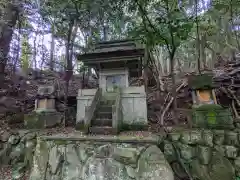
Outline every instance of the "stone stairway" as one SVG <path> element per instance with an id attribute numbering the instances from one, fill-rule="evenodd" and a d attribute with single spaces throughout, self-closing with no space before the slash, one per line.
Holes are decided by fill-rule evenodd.
<path id="1" fill-rule="evenodd" d="M 117 130 L 112 127 L 112 105 L 114 105 L 115 101 L 113 100 L 101 100 L 95 113 L 94 117 L 91 122 L 91 127 L 90 125 L 89 132 L 92 134 L 105 134 L 103 135 L 112 134 L 117 134 Z"/>

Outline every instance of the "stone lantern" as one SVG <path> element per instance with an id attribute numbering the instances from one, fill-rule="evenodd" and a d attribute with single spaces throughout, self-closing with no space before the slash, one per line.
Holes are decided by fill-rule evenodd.
<path id="1" fill-rule="evenodd" d="M 55 108 L 55 90 L 53 86 L 40 86 L 38 90 L 37 96 L 35 102 L 35 107 L 34 111 L 30 113 L 25 115 L 24 120 L 25 127 L 31 129 L 39 129 L 51 127 L 55 126 L 61 123 L 62 118 L 61 113 L 57 112 Z"/>
<path id="2" fill-rule="evenodd" d="M 214 86 L 212 82 L 212 75 L 207 74 L 203 74 L 203 75 L 194 76 L 190 76 L 188 80 L 188 81 L 192 95 L 193 105 L 196 106 L 207 104 L 217 104 L 216 95 L 215 96 Z"/>
<path id="3" fill-rule="evenodd" d="M 232 115 L 229 109 L 224 108 L 220 105 L 217 102 L 215 93 L 214 89 L 215 87 L 212 80 L 213 76 L 210 74 L 203 74 L 201 75 L 196 75 L 189 77 L 188 82 L 192 96 L 193 105 L 192 110 L 192 121 L 193 127 L 202 128 L 211 128 L 218 129 L 233 128 L 233 120 Z"/>
<path id="4" fill-rule="evenodd" d="M 38 91 L 37 98 L 35 101 L 35 111 L 40 112 L 44 111 L 47 112 L 54 112 L 56 111 L 55 106 L 55 90 L 53 86 L 41 86 L 43 87 L 39 87 Z"/>

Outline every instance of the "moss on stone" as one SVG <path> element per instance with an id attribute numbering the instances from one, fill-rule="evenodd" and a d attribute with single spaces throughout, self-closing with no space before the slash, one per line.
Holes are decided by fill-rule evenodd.
<path id="1" fill-rule="evenodd" d="M 226 109 L 220 106 L 220 105 L 213 104 L 209 104 L 207 105 L 202 105 L 198 107 L 193 107 L 193 112 L 192 116 L 193 120 L 193 125 L 194 127 L 209 128 L 215 128 L 220 129 L 229 128 L 233 128 L 233 118 L 231 113 L 229 109 Z"/>
<path id="2" fill-rule="evenodd" d="M 217 152 L 213 152 L 211 159 L 208 165 L 202 165 L 198 160 L 194 160 L 190 163 L 191 167 L 191 173 L 192 175 L 200 180 L 233 180 L 235 175 L 234 169 L 231 163 L 228 159 Z"/>
<path id="3" fill-rule="evenodd" d="M 43 126 L 43 121 L 41 121 L 41 116 L 45 114 L 43 113 L 39 113 L 33 112 L 29 114 L 25 114 L 24 117 L 24 123 L 26 128 L 31 129 L 36 129 L 43 128 L 44 124 Z"/>
<path id="4" fill-rule="evenodd" d="M 148 126 L 143 124 L 122 124 L 120 128 L 121 131 L 131 131 L 129 130 L 136 131 L 143 131 L 148 129 Z"/>
<path id="5" fill-rule="evenodd" d="M 44 150 L 48 149 L 47 142 L 43 140 L 40 140 L 39 138 L 38 142 L 40 151 L 46 151 Z"/>
<path id="6" fill-rule="evenodd" d="M 75 127 L 76 130 L 82 130 L 86 127 L 84 127 L 84 123 L 82 122 L 77 122 L 76 126 Z"/>
<path id="7" fill-rule="evenodd" d="M 89 128 L 86 124 L 85 125 L 83 121 L 79 122 L 78 122 L 75 127 L 76 130 L 86 132 L 84 133 L 88 133 Z"/>
<path id="8" fill-rule="evenodd" d="M 64 145 L 68 144 L 66 140 L 62 140 L 58 139 L 60 140 L 56 140 L 55 139 L 54 144 L 59 145 Z"/>
<path id="9" fill-rule="evenodd" d="M 53 127 L 61 123 L 62 119 L 62 117 L 61 113 L 57 112 L 33 112 L 29 114 L 26 114 L 24 117 L 24 123 L 26 128 L 31 129 L 41 129 L 51 127 Z"/>
<path id="10" fill-rule="evenodd" d="M 216 104 L 204 104 L 206 105 L 202 105 L 197 107 L 192 108 L 195 110 L 203 110 L 201 111 L 210 110 L 221 110 L 225 109 L 221 106 Z"/>
<path id="11" fill-rule="evenodd" d="M 6 119 L 8 123 L 9 124 L 20 123 L 24 122 L 24 113 L 20 112 L 17 113 L 12 115 L 7 116 Z"/>
<path id="12" fill-rule="evenodd" d="M 180 138 L 181 137 L 181 133 L 177 132 L 170 132 L 167 136 L 168 139 L 172 141 L 178 141 Z"/>

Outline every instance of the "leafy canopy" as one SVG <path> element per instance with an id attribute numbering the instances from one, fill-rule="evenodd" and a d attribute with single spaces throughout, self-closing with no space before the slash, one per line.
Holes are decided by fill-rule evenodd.
<path id="1" fill-rule="evenodd" d="M 141 17 L 141 22 L 137 24 L 136 28 L 132 31 L 134 35 L 142 38 L 147 44 L 152 46 L 159 45 L 167 45 L 168 49 L 171 51 L 177 48 L 180 44 L 180 43 L 188 38 L 188 35 L 192 28 L 194 22 L 194 18 L 187 15 L 187 14 L 178 4 L 178 0 L 158 0 L 153 2 L 149 1 L 136 0 L 135 2 L 137 5 L 139 14 Z"/>

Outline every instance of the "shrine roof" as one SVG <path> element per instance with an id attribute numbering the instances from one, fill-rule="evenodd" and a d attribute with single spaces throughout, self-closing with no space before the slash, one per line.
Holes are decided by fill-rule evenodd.
<path id="1" fill-rule="evenodd" d="M 78 54 L 77 56 L 78 60 L 82 61 L 86 63 L 103 62 L 118 61 L 125 60 L 123 61 L 134 60 L 138 60 L 139 57 L 143 57 L 144 55 L 144 47 L 140 44 L 133 40 L 122 40 L 118 41 L 112 41 L 100 42 L 96 44 L 95 45 L 93 50 L 83 54 Z"/>

